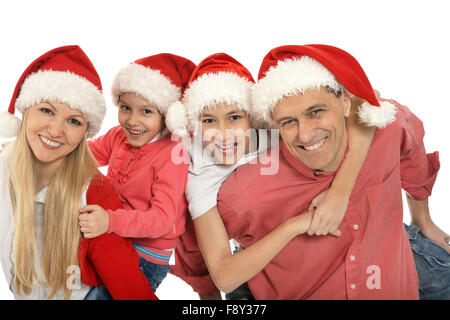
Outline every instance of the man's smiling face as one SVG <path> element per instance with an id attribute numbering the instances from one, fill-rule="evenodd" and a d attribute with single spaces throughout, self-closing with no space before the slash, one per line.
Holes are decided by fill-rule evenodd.
<path id="1" fill-rule="evenodd" d="M 308 90 L 301 94 L 283 98 L 274 108 L 272 114 L 273 119 L 279 130 L 282 139 L 288 149 L 298 160 L 311 169 L 332 172 L 337 169 L 345 153 L 347 145 L 347 136 L 345 120 L 350 114 L 350 99 L 348 95 L 344 94 L 337 96 L 323 87 L 318 90 Z"/>

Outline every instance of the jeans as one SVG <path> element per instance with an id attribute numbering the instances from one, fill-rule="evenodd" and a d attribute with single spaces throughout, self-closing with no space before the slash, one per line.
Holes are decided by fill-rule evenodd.
<path id="1" fill-rule="evenodd" d="M 436 244 L 421 234 L 419 227 L 413 224 L 409 226 L 405 224 L 406 229 L 412 250 L 419 278 L 419 296 L 421 300 L 450 300 L 450 254 L 442 247 Z"/>
<path id="2" fill-rule="evenodd" d="M 153 292 L 156 292 L 156 290 L 166 276 L 170 269 L 169 265 L 162 265 L 153 263 L 139 256 L 139 267 L 146 277 L 150 285 Z M 84 300 L 114 300 L 110 294 L 107 289 L 104 285 L 92 287 L 85 297 Z"/>

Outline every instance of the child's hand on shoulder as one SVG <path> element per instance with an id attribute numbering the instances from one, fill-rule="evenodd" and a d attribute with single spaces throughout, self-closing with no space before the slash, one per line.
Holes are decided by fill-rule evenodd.
<path id="1" fill-rule="evenodd" d="M 307 231 L 308 235 L 318 235 L 318 236 L 330 234 L 337 236 L 340 236 L 341 232 L 337 229 L 344 217 L 348 204 L 348 199 L 340 193 L 331 188 L 324 191 L 315 197 L 312 201 L 308 209 L 309 210 L 314 210 L 314 214 L 310 225 Z"/>
<path id="2" fill-rule="evenodd" d="M 107 212 L 101 207 L 97 205 L 88 205 L 78 210 L 80 211 L 79 220 L 80 229 L 83 234 L 85 238 L 93 238 L 103 234 L 107 232 L 109 225 L 109 216 Z"/>

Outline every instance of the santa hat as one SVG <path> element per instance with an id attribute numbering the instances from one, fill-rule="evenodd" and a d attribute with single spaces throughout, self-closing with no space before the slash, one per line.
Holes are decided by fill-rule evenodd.
<path id="1" fill-rule="evenodd" d="M 137 60 L 121 69 L 115 78 L 112 85 L 112 95 L 114 104 L 118 105 L 120 94 L 127 92 L 134 93 L 156 106 L 161 114 L 165 115 L 170 105 L 180 99 L 191 74 L 196 67 L 193 62 L 183 57 L 167 53 L 162 53 Z"/>
<path id="2" fill-rule="evenodd" d="M 259 117 L 267 121 L 271 120 L 271 113 L 275 105 L 284 97 L 304 92 L 310 89 L 318 89 L 326 86 L 336 91 L 345 89 L 350 93 L 366 101 L 359 109 L 359 116 L 362 122 L 368 125 L 383 128 L 395 120 L 396 108 L 393 104 L 386 102 L 379 103 L 368 79 L 362 68 L 355 58 L 348 53 L 338 48 L 325 45 L 290 45 L 273 48 L 264 58 L 258 76 L 259 82 L 254 86 L 252 94 L 254 108 Z"/>
<path id="3" fill-rule="evenodd" d="M 92 63 L 79 46 L 65 46 L 54 49 L 41 56 L 31 63 L 21 76 L 15 88 L 8 111 L 0 113 L 0 137 L 13 137 L 17 135 L 22 121 L 14 115 L 16 110 L 22 113 L 31 106 L 46 101 L 56 101 L 67 104 L 73 109 L 77 109 L 85 115 L 88 123 L 88 137 L 93 137 L 100 129 L 102 121 L 106 112 L 106 106 L 102 91 L 100 79 Z"/>
<path id="4" fill-rule="evenodd" d="M 180 135 L 186 132 L 193 129 L 193 125 L 200 115 L 204 108 L 222 103 L 228 104 L 232 104 L 245 111 L 250 113 L 251 109 L 251 88 L 254 83 L 251 73 L 240 63 L 230 56 L 224 53 L 216 53 L 201 61 L 197 67 L 193 72 L 190 78 L 181 100 L 171 105 L 166 116 L 166 124 L 169 130 Z"/>

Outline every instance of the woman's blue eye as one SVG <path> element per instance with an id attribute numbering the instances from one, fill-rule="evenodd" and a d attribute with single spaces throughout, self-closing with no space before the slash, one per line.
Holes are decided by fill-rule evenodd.
<path id="1" fill-rule="evenodd" d="M 40 108 L 40 111 L 45 112 L 43 113 L 53 114 L 53 111 L 47 108 L 43 107 L 44 108 Z"/>

